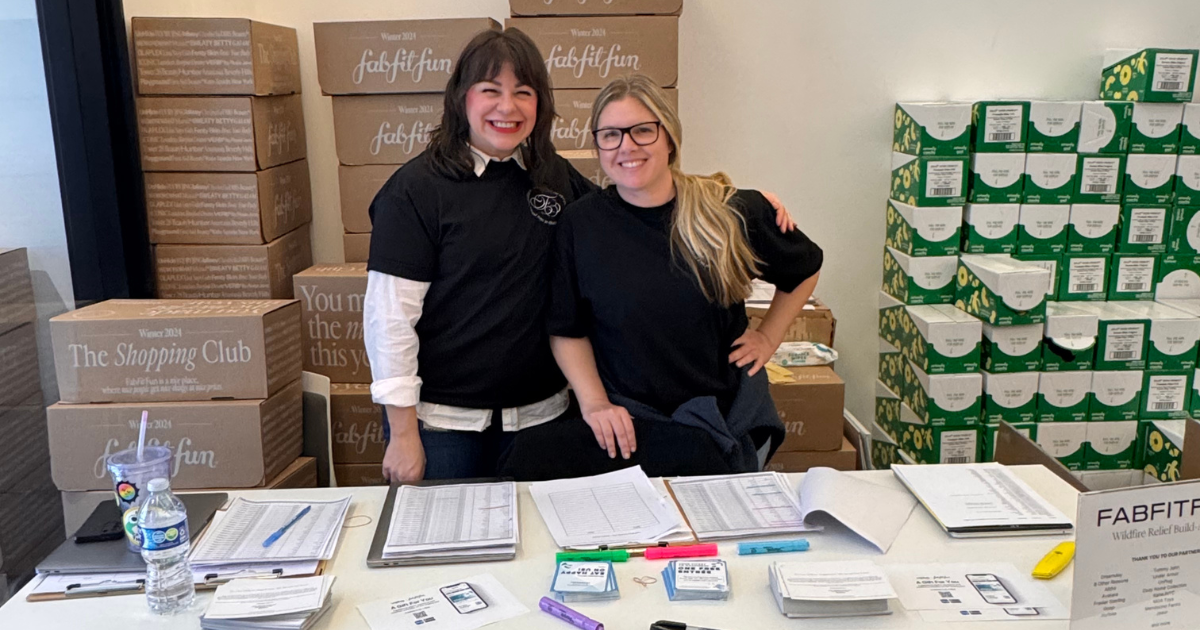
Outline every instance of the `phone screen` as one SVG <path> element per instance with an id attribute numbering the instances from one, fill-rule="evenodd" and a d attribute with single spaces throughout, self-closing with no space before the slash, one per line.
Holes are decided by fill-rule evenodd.
<path id="1" fill-rule="evenodd" d="M 967 580 L 971 583 L 984 600 L 986 602 L 990 604 L 1014 604 L 1018 602 L 994 574 L 972 574 L 966 576 Z"/>
<path id="2" fill-rule="evenodd" d="M 458 612 L 464 614 L 476 611 L 487 607 L 487 605 L 468 583 L 463 582 L 439 588 L 441 592 Z"/>

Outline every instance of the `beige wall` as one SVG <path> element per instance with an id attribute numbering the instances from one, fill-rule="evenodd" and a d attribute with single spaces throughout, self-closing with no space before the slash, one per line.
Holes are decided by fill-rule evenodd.
<path id="1" fill-rule="evenodd" d="M 999 2 L 944 0 L 686 0 L 680 27 L 679 102 L 686 129 L 684 167 L 695 172 L 727 171 L 740 186 L 770 189 L 782 196 L 802 227 L 827 251 L 819 294 L 830 304 L 839 320 L 837 344 L 841 357 L 836 370 L 848 381 L 848 406 L 860 419 L 870 419 L 876 360 L 876 292 L 880 282 L 884 205 L 888 188 L 891 107 L 897 100 L 958 99 L 1017 96 L 1078 100 L 1096 95 L 1103 48 L 1147 46 L 1200 47 L 1200 3 L 1190 0 L 1006 0 Z M 239 16 L 295 27 L 299 36 L 314 204 L 313 240 L 315 261 L 341 261 L 342 247 L 330 100 L 317 87 L 311 25 L 313 21 L 486 16 L 502 21 L 507 14 L 507 0 L 123 0 L 127 16 Z"/>

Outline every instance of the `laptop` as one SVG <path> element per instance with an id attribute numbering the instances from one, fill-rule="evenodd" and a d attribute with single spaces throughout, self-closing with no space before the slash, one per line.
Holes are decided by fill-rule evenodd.
<path id="1" fill-rule="evenodd" d="M 128 551 L 125 538 L 117 540 L 78 544 L 71 540 L 65 541 L 35 568 L 38 574 L 81 574 L 145 572 L 145 564 L 140 554 Z M 229 497 L 227 493 L 177 494 L 187 508 L 189 533 L 199 534 L 218 510 L 224 505 Z M 96 507 L 95 512 L 106 510 L 112 512 L 119 521 L 121 515 L 115 501 L 106 500 Z"/>
<path id="2" fill-rule="evenodd" d="M 515 552 L 499 552 L 492 554 L 475 552 L 461 554 L 439 553 L 434 556 L 395 558 L 385 558 L 384 553 L 398 490 L 401 486 L 391 485 L 377 521 L 376 529 L 367 558 L 367 567 L 372 568 L 383 568 L 387 567 L 501 560 L 512 560 L 515 556 Z M 402 485 L 431 486 L 507 482 L 513 479 L 507 478 L 479 478 L 440 480 L 425 480 Z"/>

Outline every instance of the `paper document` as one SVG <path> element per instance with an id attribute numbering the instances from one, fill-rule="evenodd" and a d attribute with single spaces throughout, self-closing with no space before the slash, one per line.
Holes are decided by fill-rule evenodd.
<path id="1" fill-rule="evenodd" d="M 529 488 L 540 513 L 556 543 L 562 548 L 602 545 L 650 544 L 675 531 L 681 525 L 676 512 L 669 508 L 639 466 L 585 478 L 533 483 Z"/>
<path id="2" fill-rule="evenodd" d="M 1068 611 L 1043 583 L 1036 581 L 1009 563 L 955 563 L 951 564 L 913 564 L 891 565 L 887 566 L 887 574 L 898 593 L 899 598 L 906 611 L 920 611 L 925 621 L 962 620 L 992 620 L 1017 619 L 1042 620 L 1068 619 Z"/>
<path id="3" fill-rule="evenodd" d="M 330 501 L 253 501 L 238 497 L 227 510 L 218 511 L 210 525 L 193 550 L 189 560 L 195 565 L 210 564 L 328 559 L 332 557 L 350 501 L 349 495 L 343 499 Z M 287 523 L 305 507 L 311 507 L 311 511 L 297 521 L 276 541 L 268 547 L 263 547 L 263 542 Z"/>
<path id="4" fill-rule="evenodd" d="M 818 467 L 805 472 L 799 497 L 801 512 L 806 522 L 813 513 L 826 513 L 869 542 L 882 552 L 886 553 L 909 518 L 916 503 L 910 493 L 881 486 L 830 468 Z"/>
<path id="5" fill-rule="evenodd" d="M 829 562 L 782 562 L 773 564 L 779 590 L 786 598 L 799 600 L 822 601 L 845 601 L 890 599 L 897 597 L 886 575 L 878 565 L 869 561 L 833 561 Z"/>
<path id="6" fill-rule="evenodd" d="M 218 587 L 210 604 L 204 614 L 206 619 L 245 619 L 303 612 L 315 612 L 321 608 L 334 580 L 334 576 L 314 576 L 303 578 L 291 578 L 267 580 L 259 579 L 237 579 Z"/>
<path id="7" fill-rule="evenodd" d="M 1004 466 L 996 463 L 979 464 L 933 465 L 893 465 L 892 471 L 925 506 L 933 517 L 952 535 L 977 533 L 990 535 L 1017 534 L 1032 531 L 1071 529 L 1071 521 Z"/>
<path id="8" fill-rule="evenodd" d="M 400 486 L 394 505 L 385 552 L 407 552 L 448 548 L 483 547 L 517 543 L 518 530 L 515 483 L 504 483 L 434 486 Z"/>
<path id="9" fill-rule="evenodd" d="M 126 590 L 138 591 L 146 578 L 144 573 L 127 573 L 79 574 L 46 574 L 40 575 L 34 578 L 36 582 L 29 595 L 52 594 L 75 594 L 105 592 L 114 592 Z"/>
<path id="10" fill-rule="evenodd" d="M 282 578 L 298 576 L 310 576 L 316 573 L 320 562 L 316 560 L 266 563 L 259 562 L 231 564 L 227 563 L 215 565 L 202 565 L 192 564 L 191 568 L 196 584 L 215 583 L 221 583 L 240 578 L 256 578 L 273 577 Z"/>
<path id="11" fill-rule="evenodd" d="M 530 610 L 521 603 L 490 574 L 481 574 L 459 581 L 449 582 L 400 597 L 381 599 L 358 606 L 358 610 L 372 630 L 402 630 L 432 628 L 443 630 L 470 630 L 525 614 Z M 459 608 L 454 607 L 448 592 L 464 605 Z M 472 605 L 478 598 L 485 606 Z"/>
<path id="12" fill-rule="evenodd" d="M 806 525 L 794 492 L 784 476 L 773 471 L 738 475 L 695 477 L 670 480 L 668 484 L 697 538 L 707 540 L 778 533 L 809 531 L 820 528 Z"/>

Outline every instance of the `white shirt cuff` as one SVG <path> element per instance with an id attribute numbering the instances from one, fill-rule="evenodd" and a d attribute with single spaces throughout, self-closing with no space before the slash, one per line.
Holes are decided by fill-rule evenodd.
<path id="1" fill-rule="evenodd" d="M 372 399 L 377 404 L 401 407 L 415 407 L 419 401 L 422 380 L 416 376 L 407 376 L 384 379 L 376 381 L 371 384 Z"/>

